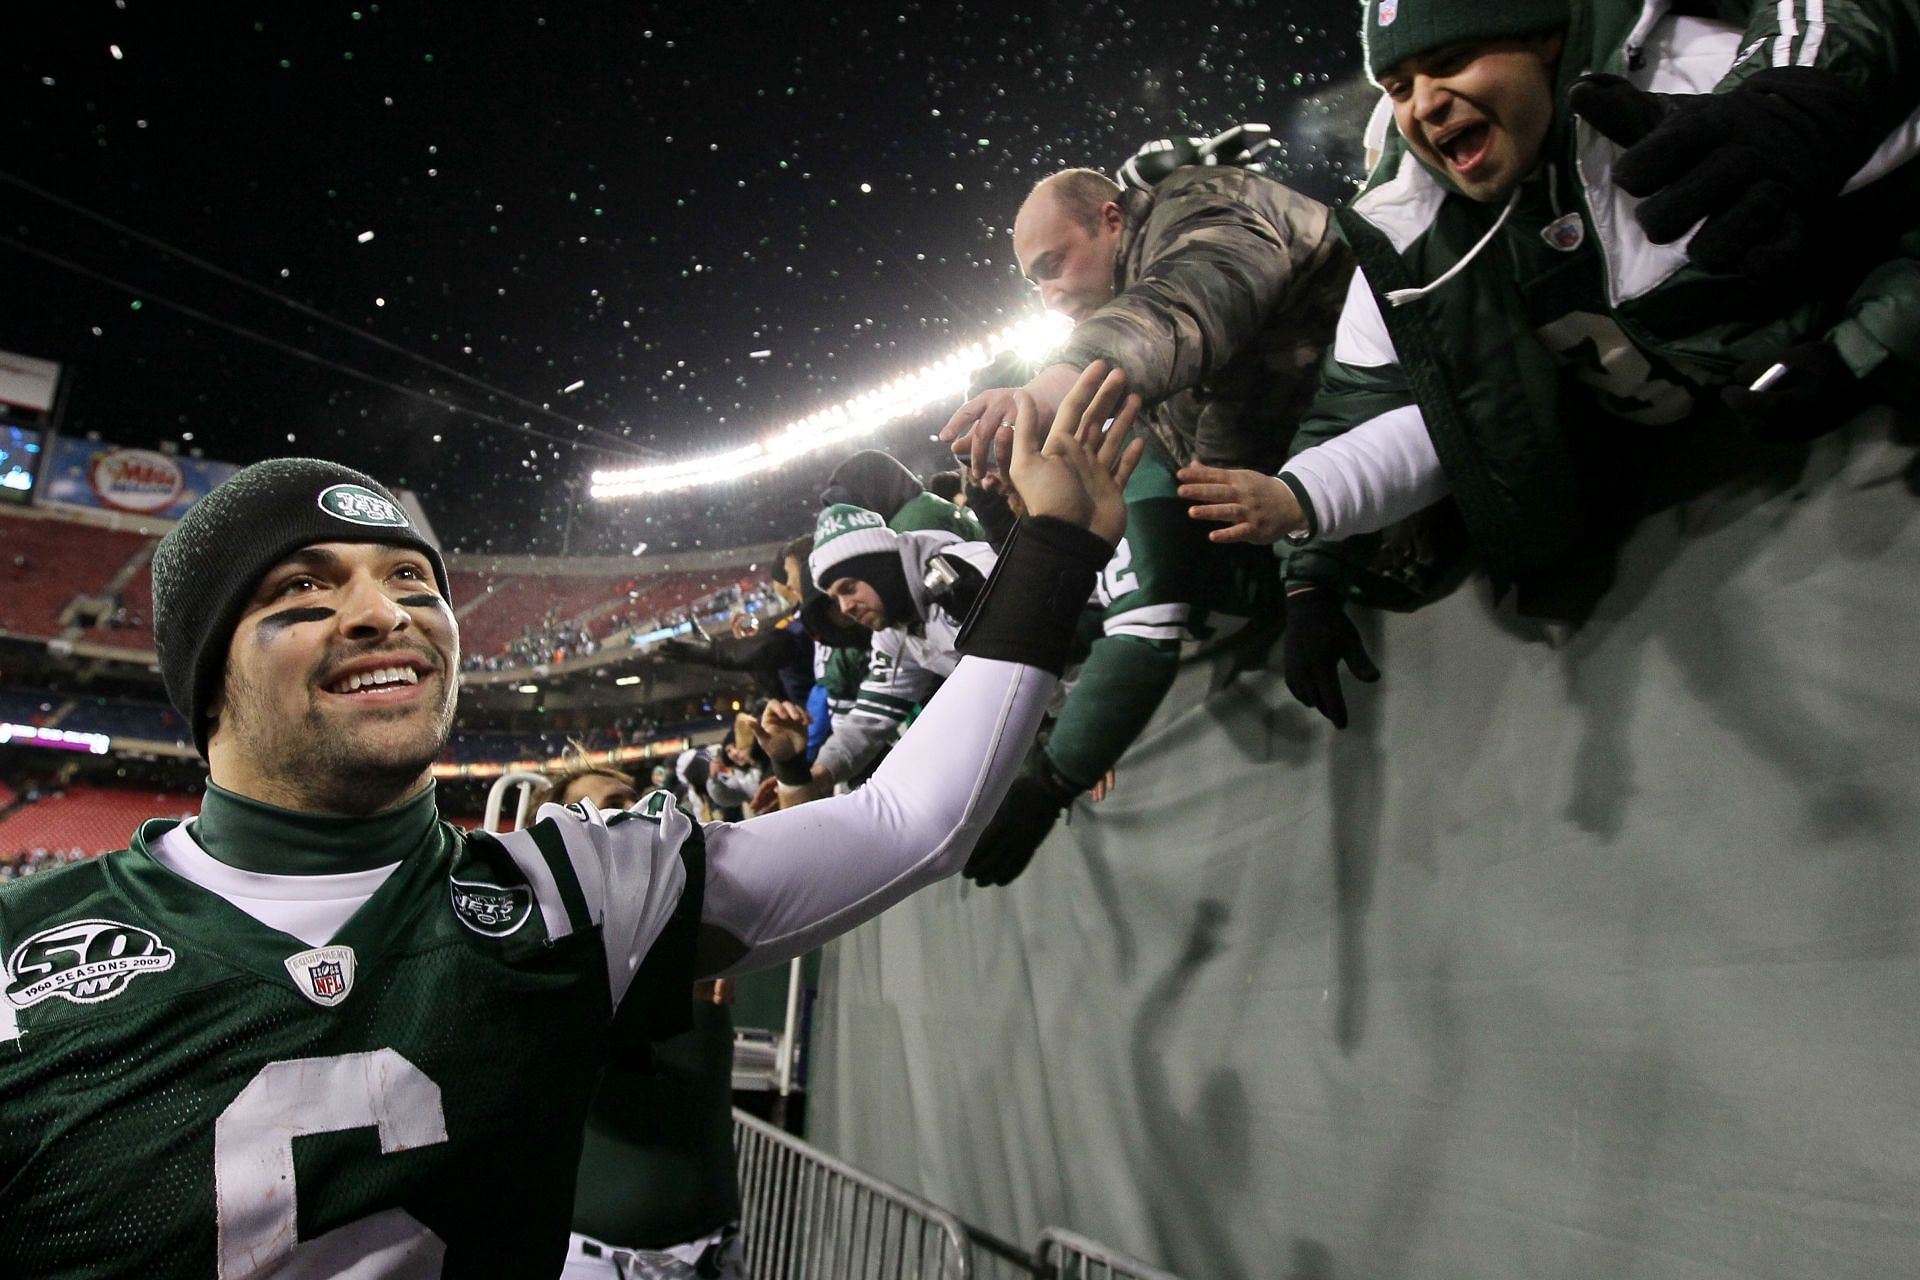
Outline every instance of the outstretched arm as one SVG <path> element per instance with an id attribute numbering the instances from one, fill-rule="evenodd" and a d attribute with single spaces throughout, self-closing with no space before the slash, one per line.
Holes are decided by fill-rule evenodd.
<path id="1" fill-rule="evenodd" d="M 1142 448 L 1101 432 L 1124 392 L 1124 378 L 1096 366 L 1075 385 L 1041 446 L 1032 399 L 1022 396 L 1015 433 L 1012 475 L 1032 517 L 1018 526 L 959 638 L 963 661 L 868 784 L 853 793 L 736 824 L 717 824 L 707 829 L 707 887 L 697 962 L 702 972 L 737 972 L 777 964 L 865 921 L 915 890 L 958 870 L 1018 770 L 1064 662 L 1080 608 L 1126 524 L 1121 489 Z"/>

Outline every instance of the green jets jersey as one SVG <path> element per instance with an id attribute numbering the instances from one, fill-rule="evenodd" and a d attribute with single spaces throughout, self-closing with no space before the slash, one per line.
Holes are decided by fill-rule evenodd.
<path id="1" fill-rule="evenodd" d="M 1143 729 L 1173 681 L 1181 657 L 1234 634 L 1250 623 L 1270 623 L 1279 613 L 1280 587 L 1276 562 L 1266 546 L 1211 543 L 1206 525 L 1187 516 L 1188 503 L 1177 496 L 1177 479 L 1158 450 L 1149 449 L 1125 486 L 1129 528 L 1099 579 L 1094 599 L 1103 609 L 1101 637 L 1094 642 L 1045 748 L 1050 760 L 1063 776 L 1085 790 L 1100 780 Z"/>
<path id="2" fill-rule="evenodd" d="M 281 932 L 164 865 L 165 842 L 190 838 L 173 820 L 144 823 L 126 850 L 0 891 L 0 954 L 6 958 L 0 1024 L 0 1275 L 15 1277 L 555 1276 L 564 1258 L 584 1119 L 609 1038 L 652 1024 L 663 1035 L 685 1027 L 704 874 L 701 832 L 659 792 L 626 814 L 546 807 L 530 831 L 493 837 L 439 823 L 429 801 L 399 864 L 322 947 Z"/>

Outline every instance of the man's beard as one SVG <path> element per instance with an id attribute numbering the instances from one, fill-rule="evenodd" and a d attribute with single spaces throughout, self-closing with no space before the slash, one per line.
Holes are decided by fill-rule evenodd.
<path id="1" fill-rule="evenodd" d="M 255 684 L 229 673 L 226 714 L 235 726 L 237 743 L 252 759 L 256 770 L 306 798 L 310 806 L 330 812 L 363 812 L 396 804 L 440 754 L 450 733 L 454 707 L 450 685 L 432 715 L 400 738 L 369 741 L 370 735 L 322 712 L 318 691 L 309 689 L 309 708 L 296 724 L 278 724 Z"/>

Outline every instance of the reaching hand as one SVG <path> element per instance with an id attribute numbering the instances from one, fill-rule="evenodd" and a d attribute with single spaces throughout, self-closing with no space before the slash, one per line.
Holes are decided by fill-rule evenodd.
<path id="1" fill-rule="evenodd" d="M 1346 615 L 1336 594 L 1323 587 L 1294 588 L 1286 597 L 1286 616 L 1282 636 L 1283 672 L 1288 689 L 1299 702 L 1322 713 L 1337 729 L 1344 729 L 1349 721 L 1338 669 L 1343 660 L 1355 678 L 1371 684 L 1381 676 L 1365 650 L 1357 629 Z"/>
<path id="2" fill-rule="evenodd" d="M 750 815 L 757 816 L 774 811 L 779 807 L 778 795 L 779 779 L 774 776 L 765 777 L 749 802 L 747 807 Z"/>
<path id="3" fill-rule="evenodd" d="M 812 719 L 804 708 L 792 702 L 775 700 L 769 702 L 761 718 L 753 727 L 754 738 L 771 760 L 778 761 L 791 759 L 804 754 L 806 747 L 806 730 Z"/>
<path id="4" fill-rule="evenodd" d="M 1210 542 L 1250 542 L 1271 544 L 1306 525 L 1305 515 L 1291 488 L 1277 477 L 1251 470 L 1218 468 L 1194 462 L 1178 471 L 1178 496 L 1196 504 L 1188 509 L 1189 518 L 1220 522 L 1228 527 L 1209 531 Z"/>
<path id="5" fill-rule="evenodd" d="M 1017 411 L 1016 395 L 1023 389 L 1034 401 L 1040 420 L 1050 421 L 1082 371 L 1069 364 L 1055 364 L 1044 369 L 1020 388 L 991 388 L 974 397 L 959 409 L 938 434 L 941 441 L 950 443 L 957 459 L 966 463 L 974 483 L 981 484 L 1004 471 Z"/>
<path id="6" fill-rule="evenodd" d="M 1028 515 L 1056 518 L 1088 530 L 1110 544 L 1117 544 L 1127 525 L 1123 488 L 1144 451 L 1144 441 L 1126 441 L 1142 405 L 1138 396 L 1125 396 L 1126 374 L 1097 360 L 1081 373 L 1059 407 L 1042 444 L 1035 401 L 1023 391 L 1017 394 L 1012 438 L 1010 479 Z"/>
<path id="7" fill-rule="evenodd" d="M 992 451 L 996 437 L 1003 430 L 1010 431 L 1015 420 L 1019 388 L 991 388 L 967 401 L 949 420 L 939 433 L 940 441 L 950 443 L 956 459 L 966 465 L 975 483 L 981 483 L 994 474 Z"/>
<path id="8" fill-rule="evenodd" d="M 981 887 L 1004 886 L 1020 876 L 1076 794 L 1076 788 L 1057 772 L 1040 748 L 1030 755 L 1021 773 L 1016 776 L 1007 795 L 979 839 L 964 869 L 965 876 Z"/>
<path id="9" fill-rule="evenodd" d="M 1853 172 L 1866 161 L 1876 143 L 1855 92 L 1828 71 L 1808 66 L 1762 69 L 1725 93 L 1670 95 L 1645 92 L 1619 76 L 1588 74 L 1569 89 L 1570 107 L 1593 128 L 1624 149 L 1613 166 L 1613 179 L 1627 194 L 1644 198 L 1635 215 L 1651 241 L 1671 244 L 1698 226 L 1687 246 L 1687 258 L 1704 270 L 1767 281 L 1800 264 L 1817 241 L 1818 223 Z"/>

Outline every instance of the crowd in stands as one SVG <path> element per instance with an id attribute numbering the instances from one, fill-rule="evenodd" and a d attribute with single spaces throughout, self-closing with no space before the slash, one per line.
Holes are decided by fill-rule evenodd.
<path id="1" fill-rule="evenodd" d="M 148 817 L 187 817 L 199 810 L 197 795 L 109 786 L 80 782 L 36 781 L 23 784 L 16 795 L 11 788 L 0 787 L 0 880 L 35 874 L 126 846 L 131 832 Z"/>
<path id="2" fill-rule="evenodd" d="M 771 591 L 740 580 L 715 586 L 692 575 L 672 575 L 651 583 L 610 584 L 599 597 L 573 601 L 578 610 L 569 616 L 551 605 L 504 642 L 473 636 L 462 656 L 463 670 L 491 672 L 555 665 L 597 653 L 608 643 L 623 640 L 627 648 L 643 648 L 665 635 L 689 632 L 708 622 L 762 612 L 778 601 Z"/>

